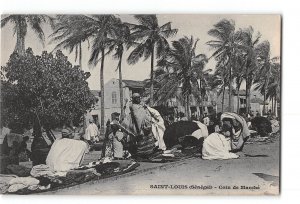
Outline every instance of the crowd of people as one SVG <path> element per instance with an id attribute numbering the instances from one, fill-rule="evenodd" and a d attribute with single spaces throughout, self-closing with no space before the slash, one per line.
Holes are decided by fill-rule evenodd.
<path id="1" fill-rule="evenodd" d="M 88 120 L 89 122 L 84 131 L 82 123 L 76 128 L 64 125 L 61 132 L 62 139 L 71 139 L 80 140 L 86 142 L 92 151 L 94 145 L 100 142 L 102 145 L 102 151 L 98 158 L 106 158 L 112 160 L 116 159 L 118 160 L 130 158 L 148 158 L 155 154 L 163 154 L 177 145 L 185 147 L 195 145 L 199 147 L 203 159 L 230 158 L 236 158 L 235 152 L 241 151 L 245 142 L 250 135 L 249 129 L 256 132 L 261 136 L 268 136 L 270 133 L 279 131 L 280 124 L 271 113 L 267 117 L 263 117 L 257 114 L 255 117 L 253 113 L 239 115 L 235 113 L 221 113 L 208 115 L 206 111 L 200 119 L 197 115 L 192 115 L 191 120 L 188 120 L 184 113 L 180 112 L 177 117 L 171 116 L 163 118 L 158 111 L 148 106 L 141 101 L 141 96 L 137 93 L 133 93 L 131 103 L 128 107 L 124 107 L 125 111 L 124 117 L 117 113 L 113 115 L 112 121 L 107 121 L 104 140 L 101 141 L 99 129 L 92 118 Z M 44 163 L 53 143 L 56 138 L 47 131 L 43 131 L 42 137 L 39 137 L 42 142 L 33 142 L 31 150 L 27 149 L 28 136 L 24 137 L 11 131 L 5 138 L 2 147 L 2 153 L 6 155 L 11 159 L 10 163 L 18 164 L 20 156 L 24 158 L 29 158 L 33 161 L 34 165 Z M 43 147 L 37 147 L 36 143 L 43 143 Z M 221 154 L 222 156 L 211 155 L 213 154 Z"/>

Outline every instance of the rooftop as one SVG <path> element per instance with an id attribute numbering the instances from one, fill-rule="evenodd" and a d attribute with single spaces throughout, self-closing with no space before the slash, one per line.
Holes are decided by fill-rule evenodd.
<path id="1" fill-rule="evenodd" d="M 262 99 L 255 97 L 257 98 L 253 98 L 249 101 L 252 103 L 258 103 L 262 105 L 264 104 L 264 101 Z M 265 105 L 268 105 L 268 102 L 266 101 Z"/>
<path id="2" fill-rule="evenodd" d="M 239 90 L 239 95 L 242 96 L 246 96 L 246 90 Z M 237 90 L 233 90 L 234 95 L 238 95 Z"/>
<path id="3" fill-rule="evenodd" d="M 100 97 L 100 90 L 91 90 L 91 93 L 95 96 Z"/>
<path id="4" fill-rule="evenodd" d="M 123 80 L 123 83 L 125 83 L 125 86 L 132 88 L 144 88 L 145 84 L 146 84 L 145 81 L 128 80 Z"/>

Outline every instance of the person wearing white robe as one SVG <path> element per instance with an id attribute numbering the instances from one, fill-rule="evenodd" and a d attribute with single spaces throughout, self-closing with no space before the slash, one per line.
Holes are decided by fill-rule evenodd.
<path id="1" fill-rule="evenodd" d="M 239 157 L 238 155 L 231 152 L 230 152 L 232 148 L 232 142 L 230 137 L 231 135 L 229 128 L 225 125 L 223 125 L 220 133 L 216 133 L 216 132 L 209 135 L 204 141 L 202 151 L 202 158 L 206 160 L 217 160 L 234 159 Z"/>
<path id="2" fill-rule="evenodd" d="M 152 117 L 152 132 L 156 140 L 156 141 L 155 145 L 159 147 L 159 149 L 164 150 L 166 150 L 166 146 L 164 141 L 163 138 L 164 133 L 165 129 L 166 129 L 164 125 L 164 121 L 159 112 L 156 110 L 148 106 L 147 107 Z"/>
<path id="3" fill-rule="evenodd" d="M 99 133 L 98 127 L 96 125 L 91 118 L 90 120 L 89 118 L 89 123 L 90 123 L 86 129 L 85 138 L 88 142 L 93 141 L 97 141 Z"/>

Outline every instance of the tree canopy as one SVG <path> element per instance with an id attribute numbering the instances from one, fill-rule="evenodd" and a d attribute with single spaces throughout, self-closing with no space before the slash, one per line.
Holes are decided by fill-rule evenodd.
<path id="1" fill-rule="evenodd" d="M 91 92 L 86 81 L 89 77 L 91 73 L 82 71 L 78 66 L 74 66 L 70 63 L 65 55 L 61 51 L 57 51 L 54 56 L 44 51 L 41 56 L 35 55 L 30 47 L 23 56 L 13 52 L 6 66 L 1 67 L 1 89 L 2 87 L 1 96 L 2 101 L 1 116 L 1 120 L 5 123 L 9 123 L 17 121 L 22 124 L 23 128 L 30 127 L 37 118 L 41 126 L 46 126 L 50 128 L 56 127 L 68 122 L 79 122 L 82 115 L 94 105 L 97 99 Z"/>

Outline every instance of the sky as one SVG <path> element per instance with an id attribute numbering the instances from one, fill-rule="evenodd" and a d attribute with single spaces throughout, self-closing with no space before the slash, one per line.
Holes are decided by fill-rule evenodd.
<path id="1" fill-rule="evenodd" d="M 177 28 L 178 32 L 176 36 L 168 39 L 169 43 L 184 36 L 192 36 L 199 41 L 197 45 L 196 54 L 206 54 L 209 58 L 213 51 L 206 43 L 208 41 L 214 39 L 206 33 L 217 23 L 224 18 L 231 19 L 235 22 L 236 29 L 242 28 L 246 28 L 250 26 L 254 27 L 254 33 L 260 32 L 262 36 L 260 41 L 269 40 L 271 47 L 271 57 L 280 56 L 281 46 L 281 19 L 280 15 L 217 15 L 178 14 L 159 14 L 157 16 L 159 24 L 162 25 L 168 22 L 172 22 L 172 28 Z M 124 54 L 122 66 L 123 74 L 123 79 L 142 80 L 150 77 L 150 58 L 144 62 L 142 58 L 136 65 L 130 65 L 126 62 L 131 50 L 129 50 Z M 13 24 L 9 24 L 1 29 L 1 66 L 4 66 L 7 62 L 11 53 L 13 52 L 16 42 L 16 36 L 13 36 Z M 36 55 L 41 54 L 43 50 L 51 52 L 55 46 L 55 44 L 49 44 L 50 39 L 48 37 L 52 32 L 50 26 L 45 25 L 43 28 L 46 38 L 46 40 L 43 46 L 29 27 L 25 43 L 26 48 L 31 47 Z M 86 43 L 82 45 L 83 51 L 83 70 L 91 73 L 91 77 L 88 79 L 89 87 L 93 90 L 100 90 L 100 63 L 94 67 L 88 64 L 88 60 L 91 52 L 88 48 L 88 44 Z M 110 56 L 106 56 L 104 64 L 104 81 L 105 83 L 112 78 L 118 78 L 117 65 L 117 61 Z M 66 50 L 62 50 L 69 60 L 73 65 L 79 64 L 75 60 L 75 53 L 70 53 Z M 118 15 L 124 22 L 137 23 L 132 15 Z M 206 66 L 206 69 L 215 69 L 215 63 L 214 59 L 211 59 Z"/>

